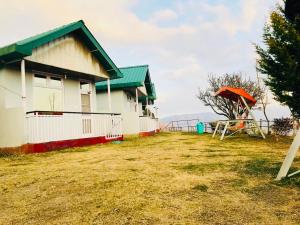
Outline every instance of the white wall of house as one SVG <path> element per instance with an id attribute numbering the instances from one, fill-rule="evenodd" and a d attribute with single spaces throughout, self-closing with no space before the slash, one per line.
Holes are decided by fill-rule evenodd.
<path id="1" fill-rule="evenodd" d="M 124 134 L 138 134 L 139 132 L 139 112 L 136 111 L 135 106 L 135 96 L 129 96 L 129 93 L 123 90 L 112 90 L 111 93 L 111 98 L 112 112 L 115 113 L 120 113 L 122 114 L 123 122 L 123 130 Z M 97 104 L 97 111 L 100 112 L 108 112 L 108 99 L 107 92 L 99 92 L 96 94 Z"/>
<path id="2" fill-rule="evenodd" d="M 4 68 L 0 70 L 0 125 L 0 147 L 16 147 L 24 144 L 25 140 L 25 120 L 24 111 L 22 106 L 21 89 L 21 80 L 20 71 L 12 69 L 6 69 Z"/>
<path id="3" fill-rule="evenodd" d="M 111 95 L 112 109 L 111 113 L 121 113 L 123 110 L 123 91 L 117 91 L 113 90 L 115 91 L 111 91 Z M 97 112 L 106 113 L 110 112 L 109 111 L 108 100 L 108 96 L 107 92 L 100 92 L 102 93 L 97 93 L 96 97 L 97 105 Z"/>

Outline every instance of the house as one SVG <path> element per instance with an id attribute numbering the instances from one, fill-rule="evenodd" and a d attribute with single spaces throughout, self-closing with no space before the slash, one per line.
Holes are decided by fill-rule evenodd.
<path id="1" fill-rule="evenodd" d="M 111 104 L 111 112 L 117 113 L 121 113 L 123 120 L 123 134 L 137 134 L 146 135 L 155 133 L 159 130 L 159 126 L 157 117 L 157 113 L 153 105 L 156 98 L 155 88 L 151 80 L 149 69 L 149 65 L 142 65 L 138 66 L 119 68 L 124 77 L 110 81 L 111 97 L 112 104 L 110 103 L 106 93 L 108 85 L 106 81 L 96 83 L 96 89 L 97 93 L 96 97 L 98 110 L 100 112 L 109 110 L 106 108 Z"/>
<path id="2" fill-rule="evenodd" d="M 97 114 L 95 83 L 101 81 L 122 78 L 122 73 L 103 49 L 82 21 L 78 21 L 0 48 L 0 118 L 1 122 L 0 131 L 0 150 L 7 151 L 41 152 L 59 148 L 71 147 L 106 142 L 112 140 L 119 140 L 123 138 L 122 129 L 122 120 L 120 114 L 115 114 L 110 111 L 103 111 Z"/>

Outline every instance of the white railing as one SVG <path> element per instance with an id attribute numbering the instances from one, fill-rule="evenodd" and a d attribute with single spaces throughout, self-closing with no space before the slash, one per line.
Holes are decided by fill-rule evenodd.
<path id="1" fill-rule="evenodd" d="M 84 138 L 95 137 L 105 137 L 108 139 L 117 138 L 122 136 L 122 119 L 120 114 L 112 114 L 90 113 L 64 112 L 55 112 L 36 111 L 32 112 L 27 112 L 26 117 L 27 135 L 28 143 L 41 143 L 55 141 L 78 139 Z"/>
<path id="2" fill-rule="evenodd" d="M 145 116 L 141 116 L 140 118 L 139 116 L 140 132 L 148 132 L 157 131 L 159 128 L 159 120 L 157 118 L 153 118 Z"/>

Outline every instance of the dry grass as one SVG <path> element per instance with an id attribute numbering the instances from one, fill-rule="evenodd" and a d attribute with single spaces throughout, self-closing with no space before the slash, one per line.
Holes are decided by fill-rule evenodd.
<path id="1" fill-rule="evenodd" d="M 0 224 L 300 224 L 300 176 L 280 182 L 274 182 L 274 178 L 278 170 L 283 157 L 291 141 L 290 139 L 283 139 L 278 142 L 271 138 L 264 140 L 246 137 L 228 139 L 222 142 L 213 139 L 208 135 L 200 136 L 177 133 L 173 134 L 163 133 L 154 137 L 140 138 L 132 137 L 120 144 L 115 143 L 32 155 L 4 156 L 0 157 Z M 299 157 L 293 167 L 300 169 Z"/>

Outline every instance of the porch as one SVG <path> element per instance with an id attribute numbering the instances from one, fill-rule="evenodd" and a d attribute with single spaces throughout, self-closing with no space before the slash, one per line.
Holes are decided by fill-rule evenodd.
<path id="1" fill-rule="evenodd" d="M 38 148 L 30 151 L 38 152 L 45 151 L 59 148 L 83 146 L 84 145 L 102 143 L 114 140 L 119 140 L 123 138 L 122 129 L 122 119 L 120 114 L 106 113 L 73 112 L 45 111 L 33 111 L 26 113 L 26 117 L 27 143 L 30 145 L 34 145 Z"/>

